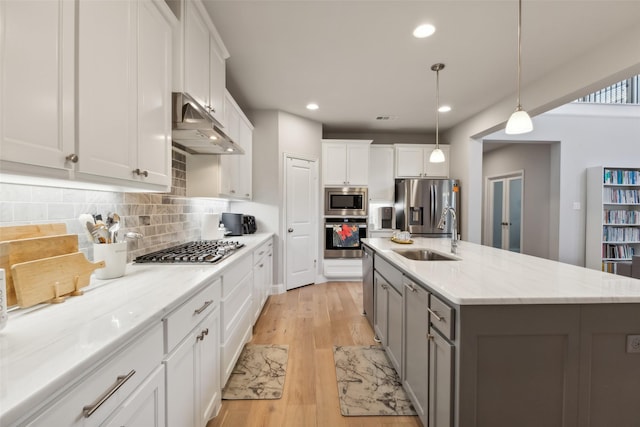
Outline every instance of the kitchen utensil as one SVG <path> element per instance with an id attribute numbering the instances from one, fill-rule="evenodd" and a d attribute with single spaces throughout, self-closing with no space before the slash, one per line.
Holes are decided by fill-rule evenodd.
<path id="1" fill-rule="evenodd" d="M 117 234 L 120 228 L 120 216 L 116 213 L 110 213 L 107 219 L 107 224 L 109 235 L 109 243 L 117 243 Z"/>
<path id="2" fill-rule="evenodd" d="M 0 268 L 5 270 L 6 295 L 7 305 L 12 306 L 17 304 L 17 299 L 10 267 L 15 264 L 39 259 L 45 257 L 61 255 L 78 252 L 78 236 L 74 234 L 69 235 L 51 236 L 0 242 Z"/>
<path id="3" fill-rule="evenodd" d="M 140 239 L 144 237 L 143 234 L 136 232 L 126 232 L 124 236 L 125 239 Z"/>
<path id="4" fill-rule="evenodd" d="M 94 238 L 92 234 L 91 234 L 93 227 L 95 223 L 93 216 L 89 214 L 83 214 L 79 215 L 78 219 L 82 227 L 85 231 L 85 234 L 87 239 L 90 243 L 94 243 Z M 92 224 L 90 228 L 88 224 Z"/>
<path id="5" fill-rule="evenodd" d="M 15 226 L 0 227 L 0 241 L 16 240 L 20 239 L 45 236 L 62 235 L 67 233 L 67 229 L 65 223 L 55 223 L 51 224 L 34 224 Z"/>
<path id="6" fill-rule="evenodd" d="M 93 263 L 87 260 L 83 253 L 77 252 L 70 254 L 56 256 L 14 264 L 11 268 L 18 305 L 23 308 L 28 307 L 47 301 L 60 302 L 64 300 L 63 296 L 72 293 L 81 294 L 80 288 L 87 286 L 90 281 L 90 276 L 93 271 L 106 265 L 104 261 Z"/>
<path id="7" fill-rule="evenodd" d="M 105 224 L 101 223 L 92 224 L 87 220 L 86 226 L 93 238 L 93 243 L 99 243 L 104 244 L 108 243 L 108 231 Z"/>

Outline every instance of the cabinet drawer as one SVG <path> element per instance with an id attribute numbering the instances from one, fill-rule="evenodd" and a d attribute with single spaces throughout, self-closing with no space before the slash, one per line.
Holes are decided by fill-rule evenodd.
<path id="1" fill-rule="evenodd" d="M 251 273 L 253 268 L 253 258 L 247 254 L 243 254 L 240 260 L 223 273 L 222 284 L 222 298 L 226 299 L 243 280 L 247 274 Z"/>
<path id="2" fill-rule="evenodd" d="M 118 408 L 131 394 L 160 364 L 162 357 L 162 328 L 159 324 L 141 336 L 137 337 L 114 357 L 106 362 L 96 371 L 81 381 L 79 385 L 59 398 L 39 416 L 27 425 L 31 427 L 84 425 L 83 426 L 98 426 Z M 99 403 L 103 397 L 103 403 Z M 86 411 L 92 410 L 90 414 Z"/>
<path id="3" fill-rule="evenodd" d="M 446 304 L 434 295 L 430 296 L 429 308 L 430 320 L 431 325 L 443 334 L 448 339 L 453 340 L 455 335 L 454 330 L 455 314 L 455 310 Z"/>
<path id="4" fill-rule="evenodd" d="M 169 353 L 186 335 L 220 303 L 220 285 L 221 281 L 219 278 L 191 298 L 181 306 L 170 314 L 164 319 L 165 333 L 166 338 L 165 347 L 165 353 Z"/>
<path id="5" fill-rule="evenodd" d="M 374 257 L 374 268 L 378 273 L 384 277 L 389 284 L 395 288 L 398 292 L 402 293 L 402 273 L 388 262 L 376 254 Z"/>
<path id="6" fill-rule="evenodd" d="M 271 250 L 273 244 L 271 240 L 269 240 L 260 246 L 258 249 L 254 250 L 253 255 L 253 259 L 254 265 L 258 264 Z"/>

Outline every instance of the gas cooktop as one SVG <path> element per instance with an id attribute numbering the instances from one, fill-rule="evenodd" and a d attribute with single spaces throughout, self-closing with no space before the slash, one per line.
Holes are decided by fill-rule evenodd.
<path id="1" fill-rule="evenodd" d="M 236 241 L 207 240 L 189 242 L 184 244 L 153 252 L 145 255 L 139 256 L 133 261 L 136 263 L 207 263 L 212 264 L 220 261 L 229 256 L 237 250 L 244 246 L 244 244 Z"/>

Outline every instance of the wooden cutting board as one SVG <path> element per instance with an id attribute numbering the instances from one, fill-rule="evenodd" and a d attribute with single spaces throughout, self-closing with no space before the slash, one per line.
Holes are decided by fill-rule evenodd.
<path id="1" fill-rule="evenodd" d="M 0 227 L 0 241 L 16 240 L 21 239 L 37 237 L 57 235 L 62 235 L 67 233 L 66 226 L 64 223 L 55 223 L 53 224 L 35 224 L 15 226 Z"/>
<path id="2" fill-rule="evenodd" d="M 11 269 L 18 305 L 23 308 L 32 306 L 46 301 L 57 302 L 63 301 L 60 297 L 78 291 L 89 284 L 90 276 L 95 269 L 105 267 L 105 262 L 101 261 L 93 263 L 87 260 L 84 254 L 80 252 L 40 259 L 12 265 Z"/>
<path id="3" fill-rule="evenodd" d="M 0 242 L 0 268 L 5 269 L 5 281 L 7 289 L 7 306 L 12 306 L 18 303 L 15 291 L 11 269 L 11 265 L 53 256 L 56 256 L 78 252 L 78 236 L 73 234 L 65 234 L 56 236 L 40 237 L 18 240 L 13 240 Z"/>

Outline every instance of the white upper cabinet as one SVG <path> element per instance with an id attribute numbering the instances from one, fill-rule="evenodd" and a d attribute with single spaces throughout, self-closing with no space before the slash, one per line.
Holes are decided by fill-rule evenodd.
<path id="1" fill-rule="evenodd" d="M 220 155 L 220 192 L 221 196 L 233 199 L 239 199 L 250 200 L 252 197 L 252 159 L 253 127 L 235 101 L 226 90 L 225 98 L 226 104 L 225 108 L 227 120 L 227 135 L 244 150 L 244 154 Z"/>
<path id="2" fill-rule="evenodd" d="M 428 161 L 431 153 L 435 148 L 435 144 L 395 144 L 395 178 L 448 178 L 449 174 L 449 166 L 450 154 L 448 145 L 440 145 L 440 148 L 443 152 L 445 156 L 445 162 L 441 163 L 432 163 Z"/>
<path id="3" fill-rule="evenodd" d="M 182 13 L 181 30 L 175 37 L 176 50 L 174 70 L 174 91 L 188 93 L 210 112 L 215 119 L 223 126 L 225 126 L 225 106 L 224 97 L 226 82 L 225 62 L 229 54 L 200 0 L 182 1 Z"/>
<path id="4" fill-rule="evenodd" d="M 171 27 L 152 0 L 139 1 L 99 1 L 79 3 L 78 78 L 78 172 L 169 187 L 171 182 L 170 156 L 171 152 L 171 90 Z"/>
<path id="5" fill-rule="evenodd" d="M 323 140 L 322 145 L 323 185 L 328 186 L 341 186 L 345 185 L 352 186 L 367 186 L 369 179 L 369 151 L 372 140 Z"/>
<path id="6" fill-rule="evenodd" d="M 390 202 L 394 202 L 394 147 L 391 145 L 380 145 L 372 144 L 370 147 L 370 170 L 368 191 L 369 199 L 373 201 Z"/>
<path id="7" fill-rule="evenodd" d="M 96 186 L 135 191 L 167 191 L 171 182 L 171 94 L 172 27 L 178 22 L 165 3 L 152 0 L 109 1 L 105 0 L 74 2 L 66 1 L 4 1 L 0 3 L 4 28 L 1 70 L 3 91 L 0 97 L 2 120 L 2 171 L 48 185 L 66 185 L 91 188 Z M 19 178 L 8 178 L 12 182 L 21 182 Z M 65 181 L 53 181 L 48 178 L 57 178 Z"/>
<path id="8" fill-rule="evenodd" d="M 73 170 L 73 163 L 65 158 L 75 154 L 74 116 L 75 12 L 74 2 L 64 1 L 38 1 L 2 0 L 0 5 L 0 82 L 2 89 L 0 93 L 0 153 L 1 160 L 64 170 Z"/>

